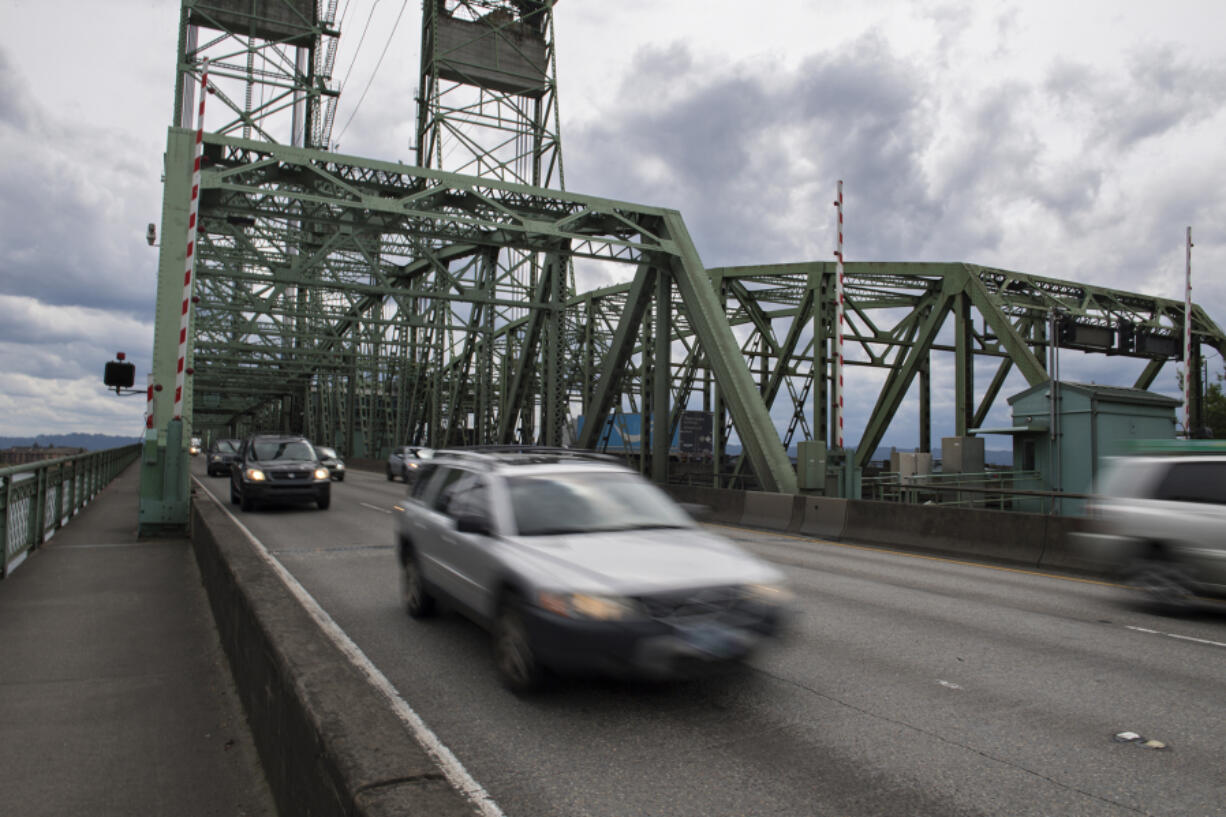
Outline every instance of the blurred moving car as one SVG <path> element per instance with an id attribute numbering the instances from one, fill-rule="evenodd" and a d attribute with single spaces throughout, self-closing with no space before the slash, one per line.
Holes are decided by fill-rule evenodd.
<path id="1" fill-rule="evenodd" d="M 506 687 L 518 692 L 535 688 L 548 670 L 664 678 L 686 676 L 741 660 L 782 628 L 790 596 L 780 571 L 699 525 L 654 484 L 616 462 L 566 451 L 542 450 L 538 453 L 482 453 L 438 451 L 397 509 L 397 549 L 406 611 L 415 618 L 429 616 L 441 600 L 492 631 L 497 668 Z"/>
<path id="2" fill-rule="evenodd" d="M 316 451 L 320 458 L 321 464 L 329 470 L 332 479 L 338 481 L 343 481 L 345 476 L 345 465 L 343 460 L 339 455 L 334 448 L 323 446 L 316 446 Z"/>
<path id="3" fill-rule="evenodd" d="M 240 504 L 244 511 L 250 511 L 260 502 L 315 502 L 321 511 L 330 506 L 331 473 L 320 462 L 317 452 L 306 438 L 296 435 L 279 435 L 263 434 L 246 438 L 231 468 L 230 498 L 232 503 Z"/>
<path id="4" fill-rule="evenodd" d="M 209 476 L 229 475 L 232 464 L 237 457 L 242 441 L 235 439 L 218 439 L 213 442 L 209 449 L 206 467 Z"/>
<path id="5" fill-rule="evenodd" d="M 398 477 L 407 483 L 414 478 L 414 472 L 422 465 L 423 461 L 430 459 L 433 453 L 432 449 L 420 446 L 402 446 L 391 449 L 386 468 L 386 475 L 389 482 Z"/>
<path id="6" fill-rule="evenodd" d="M 199 454 L 203 446 L 202 438 L 198 437 L 191 437 L 189 443 L 189 453 L 191 456 L 195 456 Z"/>
<path id="7" fill-rule="evenodd" d="M 1226 596 L 1226 443 L 1219 454 L 1176 456 L 1151 455 L 1111 458 L 1096 496 L 1088 508 L 1088 532 L 1079 534 L 1073 543 L 1092 560 L 1115 570 L 1125 581 L 1162 606 L 1179 609 L 1198 595 Z"/>

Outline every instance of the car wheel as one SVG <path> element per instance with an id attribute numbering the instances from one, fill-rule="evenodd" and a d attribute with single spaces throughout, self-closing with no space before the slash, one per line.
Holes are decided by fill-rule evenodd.
<path id="1" fill-rule="evenodd" d="M 336 480 L 339 482 L 344 481 L 345 477 L 345 475 L 344 474 L 340 474 L 336 476 Z"/>
<path id="2" fill-rule="evenodd" d="M 1165 559 L 1150 558 L 1139 561 L 1134 567 L 1129 578 L 1129 584 L 1140 592 L 1147 599 L 1165 609 L 1175 611 L 1184 610 L 1192 603 L 1194 596 L 1190 583 L 1184 572 L 1175 563 Z"/>
<path id="3" fill-rule="evenodd" d="M 436 606 L 434 597 L 430 594 L 425 585 L 416 556 L 410 552 L 402 566 L 402 578 L 401 585 L 403 605 L 408 615 L 414 618 L 423 618 L 431 616 L 435 612 Z"/>
<path id="4" fill-rule="evenodd" d="M 240 497 L 235 485 L 231 480 L 230 489 L 230 502 L 233 504 L 238 504 L 240 501 Z"/>
<path id="5" fill-rule="evenodd" d="M 255 506 L 254 500 L 244 492 L 240 494 L 240 502 L 241 508 L 245 513 L 253 510 Z"/>
<path id="6" fill-rule="evenodd" d="M 330 492 L 317 497 L 316 503 L 319 510 L 327 510 L 330 505 Z"/>
<path id="7" fill-rule="evenodd" d="M 531 643 L 522 612 L 522 603 L 517 596 L 510 596 L 501 605 L 494 626 L 494 648 L 498 672 L 504 686 L 517 694 L 539 689 L 543 679 L 543 672 Z"/>
<path id="8" fill-rule="evenodd" d="M 392 471 L 390 466 L 388 466 L 386 472 L 386 476 L 388 481 L 394 481 L 394 475 Z"/>

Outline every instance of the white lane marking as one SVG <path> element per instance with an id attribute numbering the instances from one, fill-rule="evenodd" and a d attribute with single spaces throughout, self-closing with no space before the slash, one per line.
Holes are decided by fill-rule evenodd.
<path id="1" fill-rule="evenodd" d="M 962 686 L 956 683 L 938 679 L 937 683 L 942 686 L 952 690 L 963 690 Z"/>
<path id="2" fill-rule="evenodd" d="M 1151 629 L 1135 626 L 1125 625 L 1126 629 L 1147 634 L 1159 635 L 1178 640 L 1196 643 L 1223 648 L 1226 648 L 1226 643 L 1172 633 L 1167 633 Z"/>
<path id="3" fill-rule="evenodd" d="M 506 817 L 491 796 L 468 772 L 459 760 L 403 698 L 392 684 L 297 580 L 266 547 L 198 478 L 194 480 L 220 509 L 236 524 L 259 554 L 271 567 L 330 639 L 388 700 L 396 714 L 440 768 L 449 782 L 477 807 L 483 817 Z"/>
<path id="4" fill-rule="evenodd" d="M 364 502 L 358 503 L 363 507 L 390 515 L 393 511 L 381 507 L 369 504 Z"/>

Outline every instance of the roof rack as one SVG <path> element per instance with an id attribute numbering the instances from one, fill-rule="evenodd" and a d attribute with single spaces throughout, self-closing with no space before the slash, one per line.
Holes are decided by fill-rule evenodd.
<path id="1" fill-rule="evenodd" d="M 616 456 L 585 449 L 576 449 L 561 447 L 515 444 L 491 444 L 454 448 L 434 449 L 434 457 L 453 457 L 488 462 L 492 460 L 526 462 L 546 462 L 564 458 L 593 460 L 616 463 L 621 462 Z"/>
<path id="2" fill-rule="evenodd" d="M 1126 450 L 1130 453 L 1160 455 L 1226 454 L 1226 440 L 1210 439 L 1144 439 L 1127 441 Z"/>

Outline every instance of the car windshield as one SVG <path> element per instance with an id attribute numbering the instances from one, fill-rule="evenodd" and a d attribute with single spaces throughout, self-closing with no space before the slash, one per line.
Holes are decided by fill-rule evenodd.
<path id="1" fill-rule="evenodd" d="M 283 460 L 312 461 L 316 459 L 315 452 L 310 444 L 302 440 L 282 440 L 264 441 L 256 440 L 252 446 L 253 459 L 261 461 Z"/>
<path id="2" fill-rule="evenodd" d="M 515 476 L 507 480 L 518 533 L 524 536 L 550 535 L 659 528 L 687 528 L 693 526 L 689 516 L 658 488 L 635 474 L 602 472 L 576 472 Z"/>
<path id="3" fill-rule="evenodd" d="M 235 441 L 231 440 L 220 440 L 215 443 L 215 450 L 219 453 L 237 453 L 237 447 Z"/>

